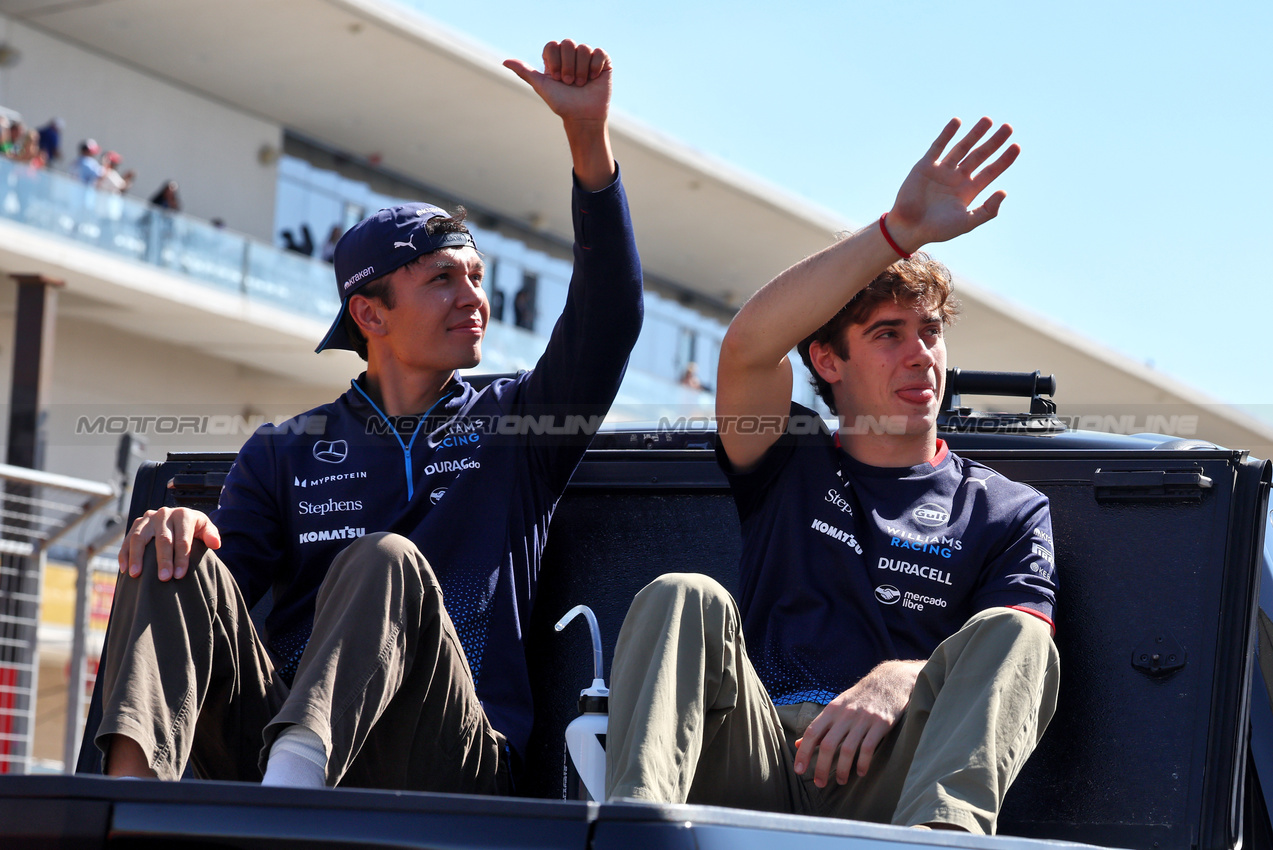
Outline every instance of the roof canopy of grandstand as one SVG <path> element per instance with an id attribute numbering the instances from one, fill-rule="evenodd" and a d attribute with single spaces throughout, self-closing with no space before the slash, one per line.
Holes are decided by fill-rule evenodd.
<path id="1" fill-rule="evenodd" d="M 210 4 L 171 3 L 164 0 L 113 0 L 107 3 L 68 4 L 59 0 L 5 0 L 0 11 L 294 129 L 340 149 L 375 159 L 383 169 L 425 177 L 429 183 L 481 207 L 520 215 L 529 225 L 569 242 L 571 226 L 562 177 L 569 164 L 559 124 L 527 86 L 501 66 L 499 57 L 393 4 L 376 0 L 223 0 Z M 734 306 L 793 260 L 823 247 L 846 222 L 658 135 L 655 131 L 620 117 L 613 122 L 614 143 L 638 229 L 643 262 L 651 272 L 686 285 L 707 298 Z"/>

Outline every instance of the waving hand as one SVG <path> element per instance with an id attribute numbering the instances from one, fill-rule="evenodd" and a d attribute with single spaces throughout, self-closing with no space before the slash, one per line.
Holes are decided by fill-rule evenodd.
<path id="1" fill-rule="evenodd" d="M 957 118 L 950 121 L 903 182 L 887 220 L 888 229 L 900 246 L 910 252 L 928 243 L 946 241 L 968 232 L 995 217 L 1007 192 L 997 190 L 978 207 L 970 208 L 977 196 L 1011 165 L 1020 153 L 1020 147 L 1015 144 L 1009 146 L 991 163 L 982 167 L 1005 143 L 1012 134 L 1011 126 L 1003 124 L 984 143 L 978 144 L 994 124 L 989 118 L 981 118 L 943 157 L 943 152 L 961 126 Z"/>

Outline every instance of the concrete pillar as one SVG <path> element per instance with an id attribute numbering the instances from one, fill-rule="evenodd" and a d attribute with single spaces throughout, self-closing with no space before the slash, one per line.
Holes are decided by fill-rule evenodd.
<path id="1" fill-rule="evenodd" d="M 8 464 L 35 469 L 41 468 L 43 461 L 43 447 L 40 441 L 41 410 L 47 399 L 52 370 L 57 289 L 64 285 L 62 281 L 39 274 L 13 274 L 12 278 L 17 282 L 17 297 L 7 457 Z"/>

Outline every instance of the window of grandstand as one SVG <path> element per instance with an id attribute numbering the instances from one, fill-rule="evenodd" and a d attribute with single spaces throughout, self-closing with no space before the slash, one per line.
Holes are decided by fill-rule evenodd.
<path id="1" fill-rule="evenodd" d="M 545 338 L 564 303 L 571 273 L 571 246 L 540 234 L 524 224 L 476 208 L 464 201 L 349 154 L 331 149 L 294 134 L 287 134 L 279 164 L 274 233 L 278 247 L 327 260 L 339 234 L 373 210 L 419 199 L 449 209 L 464 204 L 476 239 L 489 264 L 487 282 L 494 320 Z M 663 380 L 693 386 L 683 379 L 692 362 L 702 388 L 710 392 L 714 382 L 719 345 L 732 312 L 728 308 L 703 302 L 686 288 L 646 272 L 646 320 L 630 365 Z"/>

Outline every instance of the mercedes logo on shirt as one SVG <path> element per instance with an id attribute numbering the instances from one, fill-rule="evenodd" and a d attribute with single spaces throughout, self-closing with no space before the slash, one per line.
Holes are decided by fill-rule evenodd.
<path id="1" fill-rule="evenodd" d="M 318 460 L 330 463 L 340 463 L 346 459 L 348 452 L 347 442 L 343 440 L 335 441 L 319 441 L 314 444 L 313 455 Z"/>

